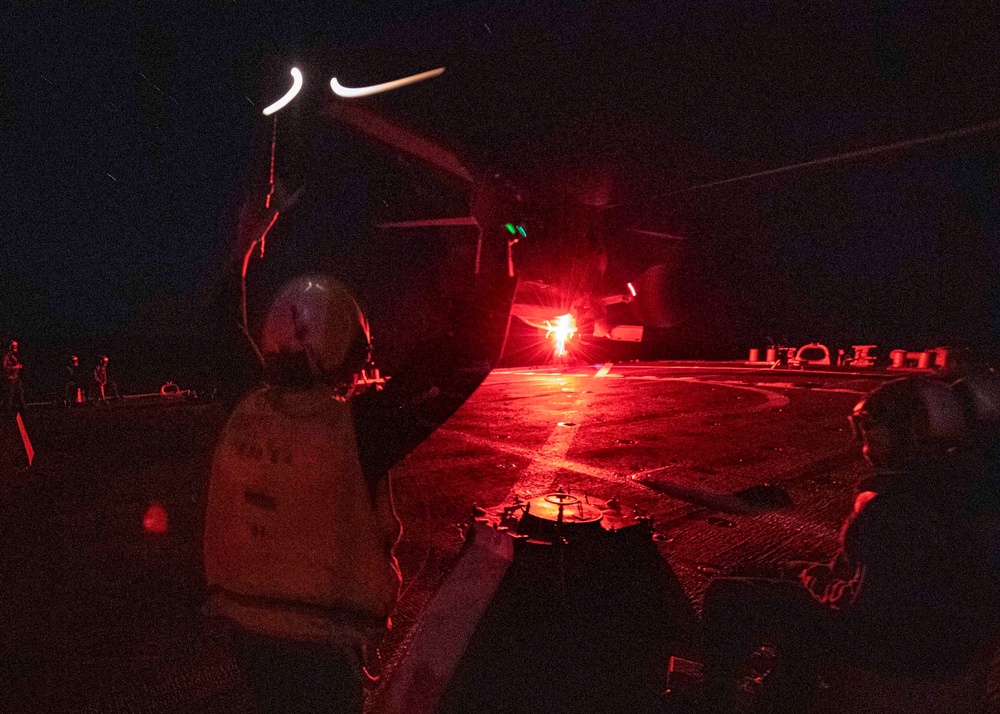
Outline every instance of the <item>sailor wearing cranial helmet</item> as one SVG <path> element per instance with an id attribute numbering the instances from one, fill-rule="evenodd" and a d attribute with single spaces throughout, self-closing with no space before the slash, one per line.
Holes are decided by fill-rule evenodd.
<path id="1" fill-rule="evenodd" d="M 209 591 L 209 613 L 227 625 L 237 658 L 265 711 L 362 711 L 365 654 L 383 637 L 401 584 L 393 549 L 402 531 L 393 506 L 388 470 L 421 442 L 473 392 L 498 358 L 514 283 L 496 270 L 477 277 L 477 289 L 446 306 L 455 328 L 431 353 L 435 358 L 391 378 L 382 390 L 365 389 L 359 374 L 371 361 L 371 328 L 356 300 L 340 282 L 323 275 L 301 276 L 285 284 L 271 304 L 260 336 L 266 386 L 249 394 L 237 405 L 220 436 L 213 459 L 205 525 L 204 562 Z"/>

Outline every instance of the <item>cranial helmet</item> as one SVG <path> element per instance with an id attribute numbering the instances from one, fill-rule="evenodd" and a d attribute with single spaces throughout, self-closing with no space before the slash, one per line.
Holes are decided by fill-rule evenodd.
<path id="1" fill-rule="evenodd" d="M 969 421 L 980 426 L 995 428 L 1000 427 L 1000 377 L 992 374 L 978 374 L 960 379 L 953 383 L 951 388 L 966 408 Z"/>
<path id="2" fill-rule="evenodd" d="M 291 280 L 280 290 L 271 305 L 264 322 L 261 345 L 268 380 L 272 383 L 303 387 L 317 382 L 335 384 L 346 381 L 363 367 L 370 357 L 370 335 L 368 323 L 358 304 L 342 284 L 330 277 L 319 275 L 305 275 Z"/>
<path id="3" fill-rule="evenodd" d="M 866 456 L 878 467 L 901 468 L 917 461 L 942 457 L 954 447 L 962 445 L 968 436 L 968 428 L 962 403 L 947 385 L 935 379 L 909 377 L 888 382 L 877 388 L 855 406 L 851 419 L 856 435 L 864 441 Z"/>

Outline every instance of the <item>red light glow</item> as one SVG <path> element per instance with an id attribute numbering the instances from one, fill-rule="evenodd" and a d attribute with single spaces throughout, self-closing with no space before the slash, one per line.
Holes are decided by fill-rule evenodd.
<path id="1" fill-rule="evenodd" d="M 168 518 L 166 509 L 160 504 L 156 502 L 152 502 L 149 506 L 143 517 L 143 528 L 148 533 L 162 534 L 167 532 L 168 528 Z"/>
<path id="2" fill-rule="evenodd" d="M 16 412 L 16 420 L 19 430 L 29 466 L 29 468 L 32 464 L 35 453 L 27 431 L 22 419 L 20 412 Z"/>
<path id="3" fill-rule="evenodd" d="M 554 353 L 556 357 L 566 355 L 566 343 L 576 334 L 577 330 L 576 320 L 573 315 L 569 313 L 556 317 L 554 321 L 545 321 L 546 337 L 553 340 L 554 344 Z"/>

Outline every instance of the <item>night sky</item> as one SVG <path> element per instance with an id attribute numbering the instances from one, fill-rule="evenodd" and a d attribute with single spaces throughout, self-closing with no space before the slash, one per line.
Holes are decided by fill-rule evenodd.
<path id="1" fill-rule="evenodd" d="M 439 189 L 384 178 L 390 157 L 332 128 L 320 137 L 309 113 L 332 99 L 327 81 L 335 74 L 346 85 L 372 84 L 443 65 L 448 71 L 439 78 L 366 101 L 525 185 L 544 186 L 552 177 L 613 169 L 612 203 L 643 227 L 685 235 L 713 305 L 738 340 L 818 340 L 841 345 L 870 342 L 913 349 L 948 343 L 994 352 L 1000 337 L 1000 208 L 997 129 L 862 159 L 685 193 L 679 189 L 808 160 L 1000 120 L 1000 12 L 989 4 L 912 2 L 840 3 L 739 2 L 537 3 L 321 3 L 314 7 L 217 1 L 201 3 L 13 3 L 6 12 L 0 83 L 0 139 L 5 190 L 0 258 L 0 338 L 20 340 L 38 386 L 74 350 L 86 360 L 110 350 L 134 383 L 205 373 L 202 352 L 217 327 L 218 280 L 240 200 L 266 177 L 270 126 L 259 111 L 285 90 L 291 64 L 302 66 L 307 84 L 280 136 L 289 175 L 310 183 L 313 208 L 343 231 L 360 231 L 376 217 L 403 217 L 419 196 Z M 324 213 L 316 196 L 337 201 L 336 215 Z M 292 155 L 312 167 L 295 172 Z"/>

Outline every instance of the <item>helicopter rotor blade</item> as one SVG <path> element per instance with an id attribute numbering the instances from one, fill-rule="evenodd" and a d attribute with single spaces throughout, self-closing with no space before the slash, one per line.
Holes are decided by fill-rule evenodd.
<path id="1" fill-rule="evenodd" d="M 672 240 L 685 241 L 687 237 L 655 231 L 645 230 L 644 229 L 628 228 L 628 232 L 650 237 Z"/>
<path id="2" fill-rule="evenodd" d="M 435 141 L 385 118 L 376 112 L 364 106 L 339 102 L 330 102 L 324 111 L 335 119 L 352 127 L 373 139 L 411 156 L 418 158 L 467 184 L 474 184 L 473 176 L 456 154 Z"/>
<path id="3" fill-rule="evenodd" d="M 422 219 L 407 221 L 388 222 L 378 224 L 378 228 L 410 228 L 433 227 L 447 227 L 470 226 L 478 227 L 480 225 L 472 215 L 465 217 L 444 218 L 430 219 Z"/>

